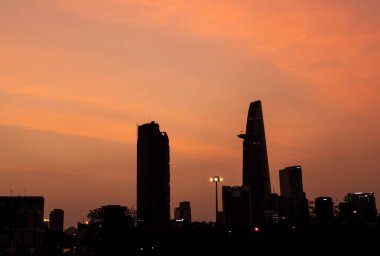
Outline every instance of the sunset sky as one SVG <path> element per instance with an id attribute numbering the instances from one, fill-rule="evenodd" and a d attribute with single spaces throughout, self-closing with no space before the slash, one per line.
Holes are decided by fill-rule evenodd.
<path id="1" fill-rule="evenodd" d="M 41 195 L 45 197 L 45 217 L 54 207 L 65 210 L 65 228 L 85 218 L 89 210 L 107 204 L 136 205 L 136 159 L 137 125 L 155 120 L 169 135 L 171 151 L 171 216 L 179 201 L 191 201 L 193 219 L 197 221 L 214 220 L 214 186 L 209 181 L 210 175 L 224 176 L 224 185 L 240 185 L 242 181 L 242 141 L 236 137 L 245 127 L 249 102 L 262 100 L 267 142 L 272 191 L 279 193 L 278 170 L 291 165 L 303 165 L 304 190 L 310 201 L 319 196 L 332 196 L 334 200 L 341 201 L 347 192 L 374 191 L 380 204 L 380 25 L 380 0 L 281 1 L 170 0 L 156 1 L 96 0 L 29 0 L 21 1 L 0 0 L 0 195 Z"/>

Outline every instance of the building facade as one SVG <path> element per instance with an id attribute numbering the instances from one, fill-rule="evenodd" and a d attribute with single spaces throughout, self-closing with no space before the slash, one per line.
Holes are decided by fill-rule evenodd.
<path id="1" fill-rule="evenodd" d="M 39 196 L 0 196 L 0 248 L 8 250 L 12 252 L 18 249 L 28 249 L 30 254 L 41 248 L 44 238 L 44 225 L 43 221 L 44 211 L 44 198 Z"/>
<path id="2" fill-rule="evenodd" d="M 285 218 L 286 214 L 286 206 L 284 198 L 275 193 L 273 193 L 266 196 L 265 207 L 266 220 L 268 224 L 277 224 L 283 222 Z"/>
<path id="3" fill-rule="evenodd" d="M 137 155 L 137 216 L 139 222 L 150 223 L 158 223 L 168 221 L 170 220 L 170 166 L 169 139 L 167 133 L 161 132 L 158 123 L 152 122 L 138 126 Z"/>

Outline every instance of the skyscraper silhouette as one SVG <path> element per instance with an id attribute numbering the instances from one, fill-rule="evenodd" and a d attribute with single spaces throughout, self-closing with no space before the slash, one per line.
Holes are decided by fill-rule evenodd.
<path id="1" fill-rule="evenodd" d="M 302 166 L 291 166 L 283 169 L 279 171 L 280 181 L 280 188 L 281 194 L 285 199 L 287 203 L 287 210 L 286 217 L 290 222 L 302 224 L 307 223 L 309 219 L 308 201 L 305 194 L 303 190 L 302 173 Z"/>
<path id="2" fill-rule="evenodd" d="M 160 132 L 159 126 L 156 122 L 152 122 L 138 126 L 137 157 L 137 217 L 140 222 L 151 223 L 157 223 L 171 220 L 170 219 L 170 167 L 169 144 L 169 140 L 167 134 L 164 132 Z"/>
<path id="3" fill-rule="evenodd" d="M 302 173 L 302 167 L 300 166 L 290 166 L 292 167 L 287 167 L 279 171 L 281 196 L 283 196 L 294 199 L 305 196 L 305 194 L 303 190 Z"/>
<path id="4" fill-rule="evenodd" d="M 270 181 L 268 160 L 267 153 L 265 133 L 261 101 L 255 101 L 250 103 L 247 120 L 246 133 L 238 135 L 238 137 L 243 139 L 243 186 L 249 186 L 251 191 L 251 223 L 255 225 L 261 225 L 265 220 L 265 200 L 267 195 L 270 194 Z"/>
<path id="5" fill-rule="evenodd" d="M 63 232 L 64 226 L 64 211 L 61 209 L 55 209 L 49 213 L 49 229 L 52 230 L 56 231 Z"/>
<path id="6" fill-rule="evenodd" d="M 321 224 L 325 224 L 330 223 L 333 221 L 334 217 L 334 206 L 333 199 L 330 197 L 319 197 L 315 198 L 315 219 L 316 223 Z"/>

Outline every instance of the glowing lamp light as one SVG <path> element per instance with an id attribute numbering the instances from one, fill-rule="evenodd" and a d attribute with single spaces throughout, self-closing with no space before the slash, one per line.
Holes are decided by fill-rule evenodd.
<path id="1" fill-rule="evenodd" d="M 215 177 L 211 177 L 209 180 L 212 182 L 216 182 L 216 183 L 224 181 L 223 180 L 223 178 L 218 176 L 213 176 Z"/>

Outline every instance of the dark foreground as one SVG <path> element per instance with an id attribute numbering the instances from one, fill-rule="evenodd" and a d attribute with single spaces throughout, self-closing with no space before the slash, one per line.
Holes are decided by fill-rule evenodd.
<path id="1" fill-rule="evenodd" d="M 84 232 L 68 235 L 61 233 L 47 232 L 43 247 L 33 253 L 36 255 L 47 255 L 51 256 L 58 255 L 92 255 L 96 256 L 105 255 L 111 256 L 116 255 L 188 255 L 272 255 L 276 254 L 297 255 L 329 254 L 334 253 L 341 255 L 345 253 L 361 255 L 365 253 L 378 251 L 380 242 L 380 226 L 357 225 L 326 226 L 302 228 L 271 226 L 258 231 L 250 230 L 232 230 L 206 223 L 195 223 L 182 226 L 155 227 L 135 228 L 127 231 L 115 230 L 89 229 Z M 9 252 L 2 250 L 0 255 L 32 255 L 26 250 L 18 249 L 17 251 Z"/>

